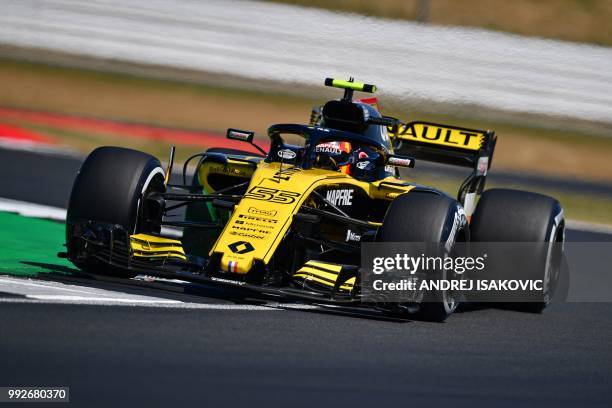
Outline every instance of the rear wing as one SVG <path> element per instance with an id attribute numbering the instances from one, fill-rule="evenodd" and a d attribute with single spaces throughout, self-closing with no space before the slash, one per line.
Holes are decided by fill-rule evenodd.
<path id="1" fill-rule="evenodd" d="M 460 187 L 457 198 L 463 205 L 469 221 L 475 209 L 476 203 L 484 188 L 487 173 L 491 165 L 497 137 L 494 132 L 445 125 L 427 122 L 411 122 L 404 124 L 400 124 L 390 131 L 396 153 L 413 157 L 417 159 L 472 168 L 472 172 Z"/>
<path id="2" fill-rule="evenodd" d="M 428 122 L 412 122 L 399 125 L 396 132 L 391 131 L 391 135 L 396 153 L 411 156 L 417 159 L 472 168 L 478 171 L 481 175 L 485 175 L 491 164 L 496 141 L 494 132 L 439 124 Z"/>

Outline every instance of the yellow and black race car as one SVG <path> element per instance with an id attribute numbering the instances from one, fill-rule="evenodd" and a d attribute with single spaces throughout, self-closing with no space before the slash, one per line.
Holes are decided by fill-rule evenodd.
<path id="1" fill-rule="evenodd" d="M 129 277 L 141 273 L 217 285 L 260 295 L 303 300 L 316 303 L 372 307 L 395 313 L 414 312 L 429 320 L 443 320 L 456 309 L 459 300 L 449 291 L 439 290 L 428 301 L 410 305 L 384 302 L 363 302 L 360 289 L 360 247 L 363 242 L 438 242 L 451 249 L 455 243 L 473 241 L 524 242 L 562 242 L 564 225 L 561 207 L 554 198 L 527 192 L 497 189 L 483 191 L 487 172 L 491 165 L 496 139 L 493 132 L 422 122 L 403 123 L 394 118 L 382 116 L 374 104 L 353 100 L 353 91 L 374 92 L 376 86 L 326 78 L 325 85 L 344 89 L 344 96 L 314 110 L 309 124 L 276 124 L 269 128 L 270 147 L 267 152 L 253 144 L 254 133 L 229 128 L 226 137 L 255 146 L 261 154 L 215 147 L 184 162 L 182 185 L 169 183 L 174 153 L 173 147 L 166 170 L 157 158 L 145 153 L 117 147 L 100 147 L 88 155 L 73 185 L 67 217 L 67 256 L 77 267 L 92 273 Z M 455 199 L 438 190 L 399 178 L 399 168 L 412 168 L 418 159 L 472 168 Z M 540 311 L 550 299 L 545 289 L 541 300 L 531 306 Z M 192 180 L 187 182 L 188 163 L 198 160 Z M 161 233 L 171 226 L 181 231 L 180 238 Z M 172 216 L 183 208 L 182 217 Z"/>

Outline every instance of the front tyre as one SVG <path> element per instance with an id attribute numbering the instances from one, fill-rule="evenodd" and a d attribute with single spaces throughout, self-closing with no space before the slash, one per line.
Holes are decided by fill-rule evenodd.
<path id="1" fill-rule="evenodd" d="M 66 241 L 69 259 L 78 267 L 91 272 L 116 275 L 118 271 L 112 268 L 106 267 L 96 260 L 82 258 L 82 240 L 77 237 L 74 232 L 75 225 L 85 222 L 99 223 L 120 226 L 129 234 L 158 232 L 159 226 L 152 226 L 144 222 L 142 207 L 143 197 L 150 192 L 165 192 L 164 172 L 158 159 L 144 152 L 118 147 L 101 147 L 94 150 L 84 161 L 74 182 L 68 206 L 66 226 Z M 134 275 L 128 271 L 122 271 L 120 275 L 127 276 Z"/>
<path id="2" fill-rule="evenodd" d="M 377 236 L 377 242 L 406 242 L 443 244 L 450 254 L 453 250 L 456 241 L 469 241 L 469 232 L 465 215 L 458 202 L 444 195 L 426 192 L 410 192 L 399 197 L 390 205 L 385 217 L 383 224 L 379 229 Z M 450 291 L 428 291 L 420 304 L 416 317 L 423 320 L 430 321 L 442 322 L 455 311 L 459 303 L 459 298 L 457 294 Z M 451 279 L 453 271 L 443 271 L 435 272 L 440 275 L 431 278 Z"/>

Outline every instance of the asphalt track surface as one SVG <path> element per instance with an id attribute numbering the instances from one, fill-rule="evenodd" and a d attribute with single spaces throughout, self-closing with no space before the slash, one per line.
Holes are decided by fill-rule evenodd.
<path id="1" fill-rule="evenodd" d="M 0 385 L 42 385 L 71 386 L 71 404 L 90 406 L 128 405 L 273 406 L 390 406 L 441 406 L 610 406 L 612 402 L 612 304 L 565 303 L 552 305 L 542 316 L 489 308 L 465 308 L 443 324 L 387 320 L 343 310 L 248 304 L 222 299 L 217 291 L 168 285 L 163 289 L 141 282 L 132 284 L 76 278 L 56 282 L 16 280 L 0 277 Z M 79 160 L 52 156 L 0 151 L 2 172 L 0 196 L 64 208 Z M 570 230 L 567 237 L 573 240 L 612 240 L 611 236 Z"/>

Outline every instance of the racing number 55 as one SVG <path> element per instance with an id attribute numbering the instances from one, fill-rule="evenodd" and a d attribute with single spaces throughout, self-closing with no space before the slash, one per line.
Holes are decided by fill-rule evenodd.
<path id="1" fill-rule="evenodd" d="M 300 196 L 300 193 L 257 186 L 250 189 L 244 197 L 256 200 L 267 201 L 283 204 L 290 204 L 295 202 L 296 198 Z"/>

